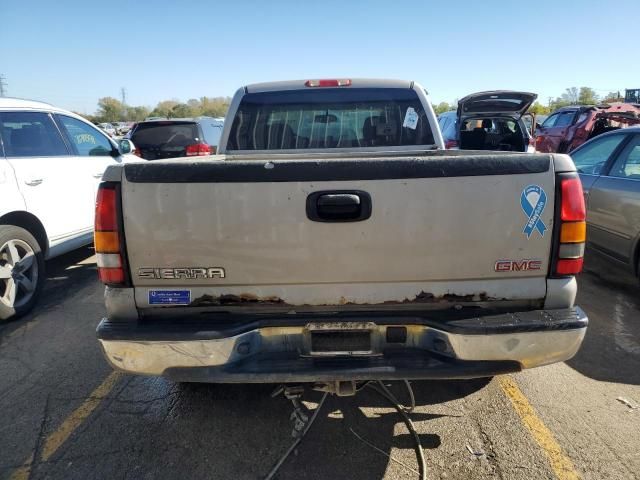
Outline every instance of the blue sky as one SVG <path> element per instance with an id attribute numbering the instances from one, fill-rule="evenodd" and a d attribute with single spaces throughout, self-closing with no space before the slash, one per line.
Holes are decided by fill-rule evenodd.
<path id="1" fill-rule="evenodd" d="M 567 86 L 591 86 L 602 96 L 609 91 L 640 86 L 640 62 L 635 61 L 640 41 L 634 39 L 624 12 L 639 12 L 637 0 L 617 0 L 612 2 L 541 0 L 535 2 L 481 1 L 311 1 L 146 1 L 0 1 L 0 74 L 4 74 L 10 96 L 38 99 L 85 113 L 94 113 L 98 97 L 119 95 L 121 86 L 126 88 L 128 104 L 153 106 L 160 100 L 174 98 L 184 101 L 194 97 L 232 95 L 238 87 L 252 82 L 285 79 L 348 77 L 385 77 L 417 80 L 430 92 L 433 102 L 450 101 L 475 91 L 490 89 L 519 89 L 538 93 L 541 100 L 560 95 Z M 620 20 L 628 34 L 616 33 Z"/>

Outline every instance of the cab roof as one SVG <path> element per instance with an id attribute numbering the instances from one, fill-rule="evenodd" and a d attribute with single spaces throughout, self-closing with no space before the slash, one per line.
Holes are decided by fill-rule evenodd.
<path id="1" fill-rule="evenodd" d="M 268 82 L 251 84 L 244 87 L 245 93 L 253 93 L 275 91 L 298 90 L 317 88 L 408 88 L 412 88 L 414 82 L 406 80 L 384 79 L 369 79 L 357 78 L 349 79 L 351 82 L 350 86 L 330 87 L 308 87 L 304 84 L 309 80 L 318 80 L 312 78 L 311 79 L 284 81 Z"/>

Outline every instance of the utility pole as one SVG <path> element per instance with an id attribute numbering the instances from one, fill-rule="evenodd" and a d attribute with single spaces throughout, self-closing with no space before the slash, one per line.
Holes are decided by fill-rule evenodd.
<path id="1" fill-rule="evenodd" d="M 6 93 L 6 91 L 7 83 L 6 83 L 4 75 L 0 74 L 0 97 L 4 97 Z"/>
<path id="2" fill-rule="evenodd" d="M 125 87 L 121 87 L 121 100 L 123 108 L 122 111 L 122 116 L 121 120 L 123 121 L 127 120 L 126 115 L 127 117 L 126 108 L 126 91 Z"/>

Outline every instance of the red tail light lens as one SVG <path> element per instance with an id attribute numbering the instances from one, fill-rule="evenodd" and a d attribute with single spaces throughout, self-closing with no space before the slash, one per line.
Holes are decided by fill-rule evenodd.
<path id="1" fill-rule="evenodd" d="M 450 139 L 445 141 L 445 149 L 459 148 L 458 147 L 459 145 L 457 141 L 455 140 Z"/>
<path id="2" fill-rule="evenodd" d="M 117 231 L 117 216 L 116 193 L 115 186 L 102 184 L 99 189 L 97 194 L 95 216 L 95 231 Z"/>
<path id="3" fill-rule="evenodd" d="M 119 226 L 118 211 L 118 192 L 114 183 L 102 183 L 99 188 L 96 201 L 94 241 L 96 252 L 98 271 L 100 281 L 108 285 L 115 285 L 122 286 L 126 281 L 126 277 L 120 247 L 121 234 Z"/>
<path id="4" fill-rule="evenodd" d="M 586 211 L 582 186 L 579 178 L 568 178 L 562 180 L 561 187 L 562 200 L 561 209 L 561 221 L 585 221 L 586 217 Z"/>
<path id="5" fill-rule="evenodd" d="M 133 152 L 133 154 L 137 156 L 142 158 L 142 154 L 140 149 L 139 148 L 135 148 Z"/>
<path id="6" fill-rule="evenodd" d="M 583 258 L 579 258 L 575 259 L 558 259 L 556 266 L 556 273 L 559 275 L 574 275 L 578 274 L 582 271 L 583 265 Z"/>
<path id="7" fill-rule="evenodd" d="M 560 206 L 560 221 L 556 228 L 557 241 L 556 248 L 555 275 L 560 276 L 576 275 L 582 271 L 584 250 L 586 239 L 586 211 L 581 181 L 576 173 L 570 174 L 559 174 L 557 178 L 560 183 L 558 190 Z"/>
<path id="8" fill-rule="evenodd" d="M 99 280 L 103 283 L 108 285 L 123 284 L 125 280 L 123 268 L 98 268 Z"/>
<path id="9" fill-rule="evenodd" d="M 194 144 L 186 147 L 186 156 L 205 156 L 211 154 L 211 148 L 208 144 L 202 143 Z"/>

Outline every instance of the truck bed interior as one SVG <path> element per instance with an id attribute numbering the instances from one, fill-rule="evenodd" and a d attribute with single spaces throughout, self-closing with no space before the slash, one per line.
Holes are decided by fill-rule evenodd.
<path id="1" fill-rule="evenodd" d="M 511 151 L 525 151 L 526 148 L 523 133 L 518 123 L 510 118 L 494 118 L 479 117 L 475 118 L 467 119 L 462 122 L 460 134 L 460 148 L 464 150 L 488 150 Z"/>

